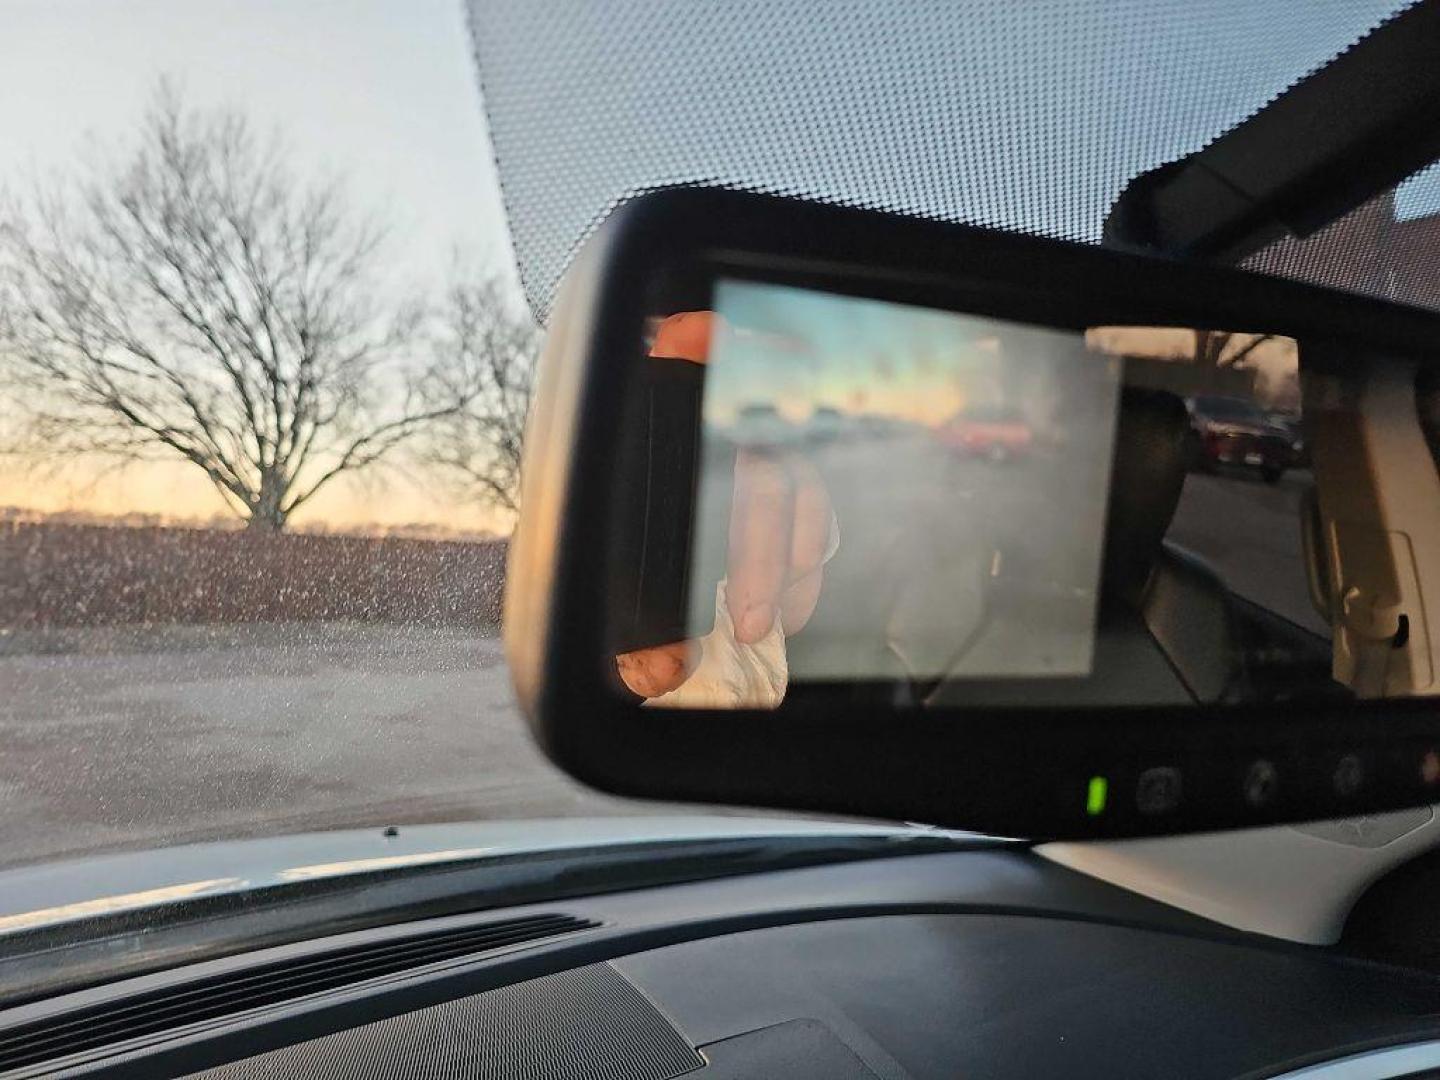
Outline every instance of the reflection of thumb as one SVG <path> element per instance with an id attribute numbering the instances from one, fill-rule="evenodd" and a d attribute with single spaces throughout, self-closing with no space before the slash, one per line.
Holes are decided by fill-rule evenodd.
<path id="1" fill-rule="evenodd" d="M 770 631 L 752 645 L 741 644 L 736 640 L 733 621 L 725 601 L 725 583 L 723 579 L 717 588 L 715 621 L 713 630 L 700 640 L 701 659 L 690 677 L 678 688 L 646 703 L 651 706 L 700 709 L 776 708 L 783 699 L 788 683 L 788 671 L 784 636 L 778 615 L 774 617 Z"/>
<path id="2" fill-rule="evenodd" d="M 650 355 L 655 357 L 684 359 L 704 364 L 708 358 L 714 333 L 724 323 L 715 313 L 708 311 L 680 312 L 665 318 L 656 326 Z"/>

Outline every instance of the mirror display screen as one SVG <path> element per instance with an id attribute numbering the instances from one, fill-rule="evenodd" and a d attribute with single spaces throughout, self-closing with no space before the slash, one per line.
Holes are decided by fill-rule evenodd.
<path id="1" fill-rule="evenodd" d="M 687 617 L 695 672 L 673 703 L 690 707 L 777 705 L 789 682 L 853 680 L 975 680 L 1085 677 L 1092 667 L 1121 363 L 1077 333 L 767 283 L 721 278 L 706 323 L 705 367 L 700 456 Z"/>

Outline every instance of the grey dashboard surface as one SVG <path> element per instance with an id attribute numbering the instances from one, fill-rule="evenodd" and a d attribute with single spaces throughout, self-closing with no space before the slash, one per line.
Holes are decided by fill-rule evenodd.
<path id="1" fill-rule="evenodd" d="M 269 1080 L 274 1077 L 343 1076 L 361 1080 L 438 1075 L 471 1078 L 543 1077 L 547 1080 L 750 1080 L 773 1076 L 796 1080 L 934 1080 L 952 1077 L 1270 1077 L 1381 1046 L 1430 1038 L 1437 983 L 1326 957 L 1105 925 L 1025 916 L 979 915 L 891 915 L 772 927 L 672 946 L 497 987 L 191 1074 L 186 1080 Z"/>
<path id="2" fill-rule="evenodd" d="M 431 1011 L 443 1028 L 444 1004 L 509 992 L 606 964 L 625 977 L 708 1063 L 693 1076 L 740 1076 L 769 1075 L 881 1078 L 1084 1076 L 1240 1077 L 1269 1075 L 1367 1048 L 1440 1037 L 1440 978 L 1341 959 L 1325 950 L 1277 943 L 1238 933 L 1082 876 L 1019 849 L 903 857 L 734 877 L 422 921 L 409 929 L 559 910 L 600 923 L 595 929 L 499 955 L 472 958 L 318 996 L 86 1059 L 85 1076 L 179 1077 L 297 1044 L 341 1045 L 359 1025 Z M 284 946 L 101 987 L 0 1013 L 0 1036 L 12 1020 L 52 1016 L 221 973 L 240 978 L 256 963 L 301 960 L 323 942 Z M 372 942 L 392 930 L 369 930 L 328 941 Z M 599 999 L 599 1030 L 614 1030 Z M 391 1061 L 407 1059 L 403 1042 L 388 1051 Z M 581 1062 L 576 1076 L 607 1075 Z"/>
<path id="3" fill-rule="evenodd" d="M 912 1080 L 973 1075 L 997 1078 L 1057 1076 L 1230 1077 L 1267 1075 L 1388 1041 L 1422 1038 L 1439 1028 L 1440 983 L 1297 951 L 1271 950 L 1136 929 L 1052 919 L 988 915 L 919 915 L 863 918 L 761 930 L 672 946 L 612 962 L 670 1017 L 695 1046 L 800 1018 L 825 1025 L 879 1077 Z"/>

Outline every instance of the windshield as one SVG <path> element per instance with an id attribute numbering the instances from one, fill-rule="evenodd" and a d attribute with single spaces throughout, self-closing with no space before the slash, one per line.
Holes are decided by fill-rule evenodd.
<path id="1" fill-rule="evenodd" d="M 516 282 L 462 6 L 458 2 L 228 5 L 177 0 L 122 4 L 9 4 L 0 99 L 0 637 L 0 866 L 188 842 L 421 822 L 665 814 L 673 808 L 603 797 L 568 780 L 535 750 L 514 704 L 497 629 L 532 364 L 540 341 Z"/>
<path id="2" fill-rule="evenodd" d="M 592 14 L 556 19 L 548 6 L 527 0 L 467 0 L 476 28 L 476 50 L 524 287 L 534 310 L 549 311 L 556 282 L 579 242 L 624 196 L 666 184 L 718 184 L 1097 243 L 1109 208 L 1131 178 L 1207 145 L 1409 5 L 1399 0 L 1314 0 L 1301 6 L 1270 0 L 1179 5 L 1071 0 L 1049 7 L 968 0 L 942 5 L 897 2 L 827 4 L 822 18 L 806 0 L 685 5 L 681 16 L 668 0 L 627 0 Z M 1434 274 L 1416 266 L 1416 246 L 1436 250 L 1423 225 L 1380 226 L 1373 211 L 1335 236 L 1267 251 L 1256 263 L 1271 272 L 1329 281 L 1339 272 L 1346 287 L 1432 302 Z M 1440 208 L 1440 172 L 1429 170 L 1375 204 L 1385 221 L 1422 219 Z M 634 46 L 668 25 L 667 48 L 651 50 L 640 74 Z M 1399 293 L 1384 288 L 1398 264 Z M 1378 245 L 1383 260 L 1363 255 Z"/>
<path id="3" fill-rule="evenodd" d="M 604 796 L 571 782 L 539 754 L 517 709 L 499 637 L 508 539 L 517 519 L 521 450 L 552 288 L 583 233 L 627 193 L 664 183 L 718 182 L 1094 242 L 1115 194 L 1132 175 L 1201 146 L 1393 14 L 1394 0 L 1319 5 L 1303 19 L 1243 0 L 1143 19 L 1127 5 L 1064 5 L 1064 19 L 1009 6 L 848 5 L 818 19 L 788 3 L 685 5 L 693 46 L 655 49 L 661 4 L 636 0 L 603 17 L 579 4 L 561 16 L 527 0 L 246 4 L 32 0 L 10 6 L 0 97 L 0 867 L 189 843 L 428 823 L 670 814 L 677 808 Z M 1329 690 L 1330 628 L 1308 589 L 1298 520 L 1314 484 L 1307 434 L 1202 431 L 1196 417 L 1299 416 L 1302 373 L 1292 343 L 1235 328 L 1111 328 L 1105 416 L 1137 447 L 1154 412 L 1173 438 L 1169 506 L 1104 436 L 1083 459 L 1085 485 L 1066 484 L 1065 457 L 1097 410 L 1051 383 L 978 361 L 973 388 L 927 401 L 927 452 L 979 494 L 1052 491 L 1084 502 L 1083 574 L 1054 572 L 1066 530 L 1016 514 L 1009 533 L 963 567 L 974 587 L 1103 619 L 1143 586 L 1105 568 L 1102 550 L 1126 552 L 1088 493 L 1105 490 L 1160 571 L 1203 557 L 1246 604 L 1245 640 L 1224 642 L 1224 659 L 1270 657 L 1272 700 L 1300 668 Z M 761 399 L 736 404 L 735 435 L 819 457 L 860 439 L 899 445 L 918 433 L 855 389 L 842 404 L 820 396 L 800 417 Z M 797 626 L 827 618 L 819 571 L 889 585 L 827 511 L 816 514 Z M 646 647 L 625 654 L 669 667 L 621 674 L 636 695 L 657 698 L 688 678 L 683 657 Z M 1175 700 L 1231 700 L 1229 669 L 1198 691 L 1156 656 L 1156 679 Z M 995 619 L 986 648 L 1040 647 L 1025 626 Z M 1088 664 L 1089 636 L 1080 632 L 1056 671 Z M 1002 675 L 1022 666 L 1004 654 L 974 661 Z M 757 609 L 766 632 L 785 631 L 785 612 Z M 703 312 L 656 312 L 656 349 L 671 320 Z"/>

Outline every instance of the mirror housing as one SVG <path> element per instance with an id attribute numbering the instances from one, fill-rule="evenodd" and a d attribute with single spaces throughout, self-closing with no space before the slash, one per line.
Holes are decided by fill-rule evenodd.
<path id="1" fill-rule="evenodd" d="M 1423 312 L 1286 281 L 1056 241 L 732 191 L 680 189 L 646 195 L 619 208 L 584 244 L 563 283 L 544 350 L 527 442 L 520 523 L 510 548 L 504 641 L 519 699 L 541 747 L 556 764 L 587 784 L 622 795 L 887 817 L 1035 839 L 1139 836 L 1332 817 L 1433 802 L 1440 790 L 1423 764 L 1440 752 L 1440 711 L 1426 699 L 1275 703 L 1260 706 L 954 707 L 886 704 L 874 694 L 790 694 L 778 709 L 716 712 L 647 708 L 619 689 L 609 608 L 622 497 L 626 410 L 640 385 L 646 321 L 656 309 L 685 310 L 688 296 L 705 298 L 717 272 L 740 272 L 840 294 L 1080 330 L 1096 325 L 1237 326 L 1298 339 L 1308 367 L 1338 387 L 1400 357 L 1415 365 L 1440 342 L 1440 319 Z M 1423 589 L 1440 589 L 1429 565 L 1416 568 L 1407 602 L 1420 618 Z M 1254 797 L 1257 771 L 1276 779 L 1263 800 Z M 1317 536 L 1337 517 L 1321 500 Z M 1436 473 L 1427 455 L 1424 466 L 1432 490 Z"/>

